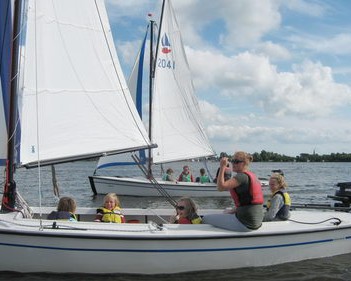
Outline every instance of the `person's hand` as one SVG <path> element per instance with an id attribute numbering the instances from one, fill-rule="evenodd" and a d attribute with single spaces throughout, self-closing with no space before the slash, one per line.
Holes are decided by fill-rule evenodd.
<path id="1" fill-rule="evenodd" d="M 169 220 L 170 223 L 172 224 L 179 220 L 179 216 L 178 215 L 176 216 L 171 216 Z"/>
<path id="2" fill-rule="evenodd" d="M 226 157 L 222 157 L 220 161 L 220 166 L 222 169 L 226 167 L 227 167 L 228 163 L 229 165 L 228 158 Z"/>

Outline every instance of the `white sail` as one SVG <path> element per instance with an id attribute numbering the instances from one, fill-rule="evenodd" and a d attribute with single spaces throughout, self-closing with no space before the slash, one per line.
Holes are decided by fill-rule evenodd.
<path id="1" fill-rule="evenodd" d="M 134 104 L 139 114 L 140 118 L 143 118 L 142 110 L 143 106 L 143 73 L 144 57 L 146 46 L 146 42 L 148 31 L 148 27 L 141 45 L 141 47 L 137 56 L 131 73 L 128 80 L 128 87 L 130 91 Z M 129 152 L 124 154 L 108 155 L 109 156 L 100 157 L 95 170 L 114 166 L 129 165 L 137 165 Z M 140 150 L 138 154 L 140 161 L 139 163 L 145 163 L 145 150 Z"/>
<path id="2" fill-rule="evenodd" d="M 20 118 L 22 123 L 21 146 L 21 164 L 36 162 L 37 160 L 46 161 L 69 158 L 81 158 L 87 155 L 96 155 L 100 153 L 121 151 L 139 147 L 145 147 L 150 144 L 144 127 L 133 104 L 114 46 L 105 6 L 103 0 L 94 1 L 90 0 L 55 0 L 51 1 L 41 0 L 29 0 L 24 69 L 24 83 L 21 99 L 22 109 Z"/>
<path id="3" fill-rule="evenodd" d="M 179 27 L 172 7 L 170 1 L 166 0 L 164 6 L 163 14 L 156 57 L 152 115 L 152 141 L 158 144 L 157 148 L 153 149 L 153 163 L 159 163 L 210 156 L 215 154 L 209 142 L 202 124 L 200 111 L 196 97 L 186 56 L 183 46 Z"/>

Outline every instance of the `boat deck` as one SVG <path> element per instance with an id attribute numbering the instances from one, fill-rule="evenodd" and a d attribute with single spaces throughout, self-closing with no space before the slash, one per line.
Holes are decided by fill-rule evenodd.
<path id="1" fill-rule="evenodd" d="M 347 228 L 351 229 L 351 214 L 344 212 L 325 211 L 297 210 L 292 211 L 291 219 L 287 221 L 264 222 L 261 228 L 257 230 L 248 232 L 238 232 L 221 229 L 206 224 L 198 225 L 188 225 L 168 224 L 169 218 L 175 212 L 171 209 L 124 209 L 125 216 L 128 223 L 124 224 L 120 224 L 100 223 L 94 222 L 96 208 L 79 208 L 77 211 L 78 222 L 72 222 L 60 220 L 53 221 L 44 219 L 55 208 L 40 208 L 34 207 L 32 209 L 34 213 L 32 219 L 27 219 L 22 217 L 21 213 L 15 214 L 15 221 L 11 212 L 8 216 L 2 215 L 0 223 L 2 229 L 10 228 L 13 230 L 18 229 L 20 230 L 44 226 L 46 232 L 57 232 L 54 227 L 61 228 L 62 233 L 71 229 L 81 229 L 87 234 L 91 232 L 97 233 L 105 231 L 104 235 L 113 236 L 122 236 L 127 234 L 129 237 L 136 236 L 140 236 L 140 232 L 144 232 L 142 236 L 157 237 L 163 236 L 168 238 L 173 237 L 181 238 L 188 237 L 194 238 L 199 237 L 239 237 L 282 235 L 326 231 Z M 201 215 L 217 213 L 221 213 L 223 210 L 204 210 L 198 213 Z M 40 212 L 43 219 L 40 221 Z"/>

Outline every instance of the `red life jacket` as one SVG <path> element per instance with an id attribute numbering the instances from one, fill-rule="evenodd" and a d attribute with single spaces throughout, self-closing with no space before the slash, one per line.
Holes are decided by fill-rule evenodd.
<path id="1" fill-rule="evenodd" d="M 236 188 L 232 189 L 230 189 L 231 196 L 233 199 L 236 207 L 242 206 L 249 205 L 263 204 L 264 200 L 261 184 L 258 180 L 254 173 L 253 173 L 249 171 L 245 171 L 247 172 L 243 172 L 249 177 L 249 189 L 247 190 L 239 190 L 240 186 Z"/>

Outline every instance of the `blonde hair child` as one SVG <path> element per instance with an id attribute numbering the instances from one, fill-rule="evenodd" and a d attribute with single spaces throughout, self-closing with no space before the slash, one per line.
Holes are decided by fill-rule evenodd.
<path id="1" fill-rule="evenodd" d="M 104 202 L 102 207 L 98 208 L 96 216 L 95 221 L 100 222 L 121 223 L 125 223 L 125 219 L 121 209 L 120 202 L 118 196 L 114 193 L 108 193 L 104 198 Z"/>

